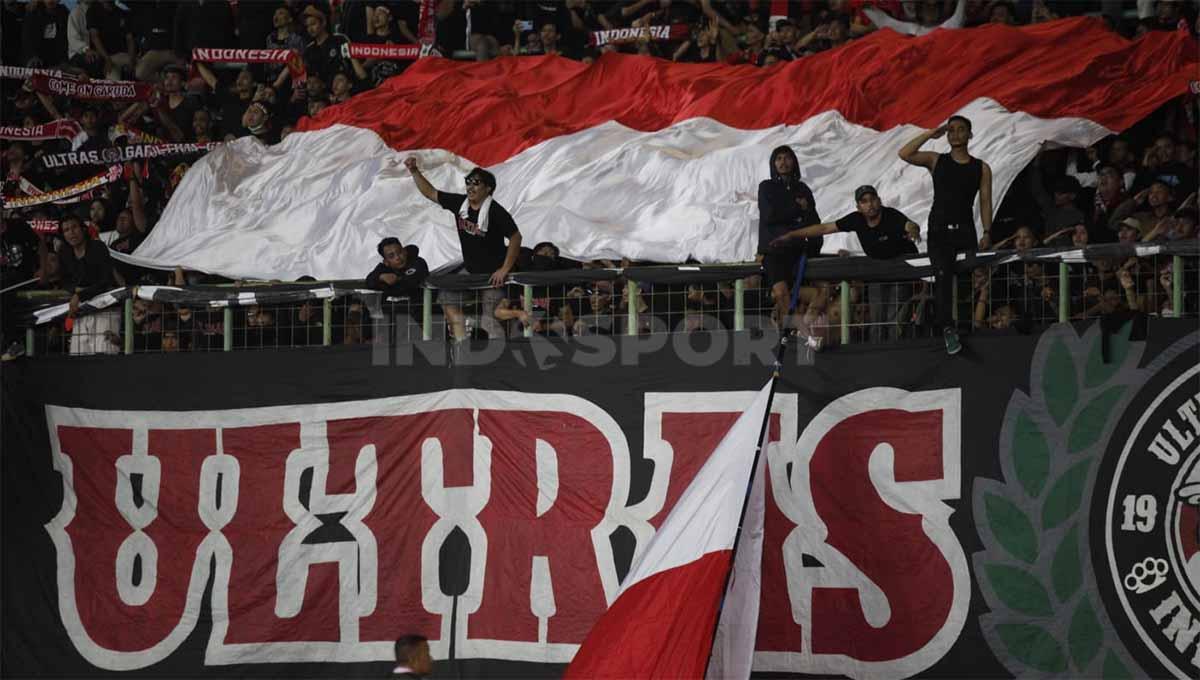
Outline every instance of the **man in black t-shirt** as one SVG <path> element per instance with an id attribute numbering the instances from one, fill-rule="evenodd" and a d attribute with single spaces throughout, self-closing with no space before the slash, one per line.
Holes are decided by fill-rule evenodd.
<path id="1" fill-rule="evenodd" d="M 495 176 L 479 167 L 474 169 L 465 177 L 466 193 L 460 194 L 440 191 L 434 188 L 421 172 L 415 157 L 408 157 L 405 162 L 421 194 L 452 213 L 460 241 L 465 272 L 475 274 L 490 274 L 489 284 L 493 287 L 483 291 L 480 325 L 492 339 L 505 336 L 493 313 L 503 296 L 501 288 L 514 267 L 519 254 L 522 236 L 510 213 L 492 198 L 496 185 Z M 461 291 L 445 291 L 439 298 L 457 341 L 466 337 L 465 322 L 462 310 L 465 297 Z"/>
<path id="2" fill-rule="evenodd" d="M 772 245 L 782 245 L 788 240 L 829 235 L 838 232 L 853 232 L 857 235 L 865 253 L 875 259 L 890 259 L 907 254 L 917 254 L 917 248 L 907 235 L 910 230 L 916 229 L 917 225 L 896 209 L 882 206 L 876 188 L 865 184 L 854 191 L 857 210 L 831 223 L 816 224 L 791 231 L 772 241 Z"/>
<path id="3" fill-rule="evenodd" d="M 307 71 L 321 76 L 328 83 L 337 71 L 351 71 L 350 60 L 343 50 L 343 46 L 348 44 L 348 40 L 343 36 L 329 34 L 327 16 L 314 6 L 309 4 L 303 12 L 302 16 L 306 30 L 312 41 L 306 47 L 303 54 L 303 61 Z"/>
<path id="4" fill-rule="evenodd" d="M 852 232 L 856 234 L 865 253 L 873 259 L 890 259 L 906 255 L 917 254 L 917 249 L 909 234 L 919 234 L 919 227 L 898 210 L 882 206 L 877 190 L 873 186 L 865 185 L 856 189 L 854 194 L 857 210 L 832 223 L 823 223 L 797 229 L 775 239 L 781 244 L 792 238 L 797 239 L 828 235 L 837 232 Z M 872 341 L 885 341 L 884 333 L 885 325 L 898 305 L 897 286 L 874 283 L 868 286 L 868 300 L 870 316 Z"/>

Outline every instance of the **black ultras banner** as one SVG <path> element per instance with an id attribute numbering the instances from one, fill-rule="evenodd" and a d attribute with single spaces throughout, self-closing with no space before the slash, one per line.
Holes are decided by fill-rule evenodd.
<path id="1" fill-rule="evenodd" d="M 414 632 L 429 637 L 439 677 L 555 677 L 617 593 L 622 577 L 725 431 L 769 377 L 773 338 L 737 333 L 447 346 L 443 344 L 232 353 L 24 359 L 3 369 L 3 674 L 9 677 L 389 677 L 395 638 Z M 954 358 L 932 343 L 788 353 L 771 418 L 756 675 L 879 677 L 1195 677 L 1200 674 L 1200 340 L 1194 321 L 1151 320 L 1141 325 L 1057 325 L 1039 335 L 972 336 Z"/>

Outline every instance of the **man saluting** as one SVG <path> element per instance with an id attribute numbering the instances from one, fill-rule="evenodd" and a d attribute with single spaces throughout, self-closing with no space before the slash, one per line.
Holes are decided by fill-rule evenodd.
<path id="1" fill-rule="evenodd" d="M 899 157 L 909 163 L 927 168 L 933 176 L 934 198 L 928 224 L 928 253 L 935 272 L 935 310 L 938 323 L 942 326 L 947 352 L 954 355 L 962 349 L 953 317 L 953 302 L 954 268 L 958 252 L 973 254 L 976 248 L 974 209 L 975 197 L 979 195 L 983 247 L 989 247 L 992 222 L 992 172 L 987 163 L 969 154 L 967 145 L 972 137 L 972 123 L 964 116 L 954 115 L 943 126 L 922 133 L 907 143 L 899 152 Z M 919 150 L 922 145 L 943 135 L 947 136 L 952 151 L 944 154 Z"/>

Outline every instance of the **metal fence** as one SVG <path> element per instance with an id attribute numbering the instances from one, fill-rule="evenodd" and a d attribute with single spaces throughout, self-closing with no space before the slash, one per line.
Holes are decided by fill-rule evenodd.
<path id="1" fill-rule="evenodd" d="M 934 282 L 917 268 L 907 280 L 842 279 L 805 281 L 794 313 L 780 321 L 771 292 L 754 265 L 714 267 L 634 268 L 611 270 L 598 277 L 595 270 L 569 270 L 541 276 L 553 281 L 515 282 L 501 288 L 465 290 L 424 288 L 408 298 L 389 298 L 348 285 L 317 284 L 323 297 L 297 300 L 293 284 L 288 302 L 273 302 L 273 286 L 254 286 L 255 294 L 223 291 L 219 296 L 192 289 L 170 289 L 185 297 L 162 299 L 162 286 L 149 292 L 135 288 L 118 304 L 75 319 L 59 319 L 26 328 L 26 354 L 116 354 L 254 350 L 342 345 L 397 344 L 436 339 L 502 339 L 539 336 L 563 338 L 591 335 L 632 335 L 778 329 L 781 324 L 793 328 L 817 347 L 867 343 L 886 343 L 933 336 Z M 1126 309 L 1163 317 L 1198 317 L 1200 294 L 1200 259 L 1193 250 L 1185 254 L 1137 251 L 1089 257 L 1003 257 L 974 268 L 965 267 L 954 282 L 955 318 L 961 328 L 990 329 L 1023 328 L 1097 317 Z M 829 258 L 856 262 L 874 272 L 866 258 Z M 43 303 L 51 301 L 44 292 L 36 297 Z"/>

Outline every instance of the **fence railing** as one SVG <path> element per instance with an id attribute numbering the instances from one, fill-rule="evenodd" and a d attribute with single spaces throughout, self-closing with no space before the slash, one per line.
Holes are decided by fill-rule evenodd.
<path id="1" fill-rule="evenodd" d="M 927 258 L 881 261 L 864 258 L 822 258 L 810 262 L 796 312 L 781 320 L 758 264 L 660 266 L 516 273 L 503 288 L 484 288 L 486 276 L 432 276 L 424 287 L 397 298 L 363 288 L 361 281 L 181 287 L 141 286 L 117 289 L 84 304 L 78 318 L 65 320 L 66 292 L 43 291 L 19 296 L 34 309 L 25 333 L 27 355 L 249 350 L 358 344 L 395 344 L 466 337 L 495 339 L 762 330 L 792 327 L 818 347 L 885 342 L 932 336 L 933 280 Z M 955 317 L 962 328 L 1021 329 L 1130 310 L 1158 316 L 1193 317 L 1200 315 L 1200 250 L 1195 240 L 1147 246 L 1112 244 L 1080 249 L 985 253 L 961 260 L 954 286 Z"/>

